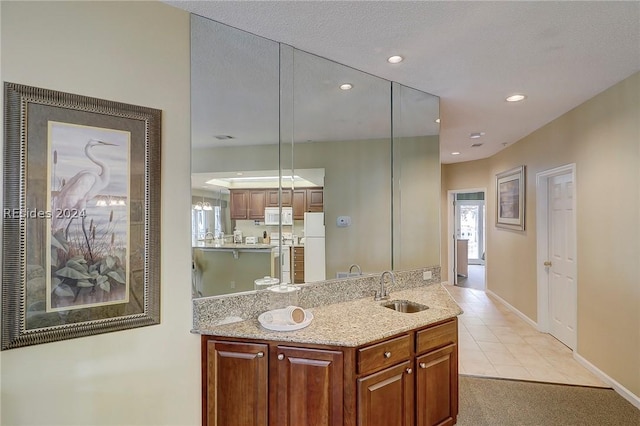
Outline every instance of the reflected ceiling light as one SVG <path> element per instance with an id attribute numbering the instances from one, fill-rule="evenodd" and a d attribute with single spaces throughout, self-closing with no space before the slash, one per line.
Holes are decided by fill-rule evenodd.
<path id="1" fill-rule="evenodd" d="M 508 96 L 506 99 L 507 102 L 518 102 L 523 100 L 526 99 L 526 95 L 522 94 L 513 94 L 515 95 Z"/>
<path id="2" fill-rule="evenodd" d="M 451 155 L 460 155 L 460 152 L 456 151 L 454 152 L 452 152 Z"/>
<path id="3" fill-rule="evenodd" d="M 403 57 L 398 55 L 395 55 L 390 57 L 386 60 L 390 63 L 394 64 L 402 62 L 404 58 Z"/>
<path id="4" fill-rule="evenodd" d="M 470 133 L 470 135 L 469 137 L 473 139 L 477 139 L 485 135 L 485 133 L 483 132 L 473 132 L 475 133 Z"/>
<path id="5" fill-rule="evenodd" d="M 341 90 L 349 90 L 353 88 L 353 85 L 349 83 L 346 83 L 339 86 Z"/>
<path id="6" fill-rule="evenodd" d="M 439 124 L 440 124 L 440 118 L 438 118 L 434 121 Z"/>

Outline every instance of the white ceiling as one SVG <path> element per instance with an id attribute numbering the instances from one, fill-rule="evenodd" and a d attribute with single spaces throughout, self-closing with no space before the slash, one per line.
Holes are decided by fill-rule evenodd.
<path id="1" fill-rule="evenodd" d="M 640 70 L 640 2 L 513 1 L 509 2 L 361 1 L 167 1 L 172 5 L 232 26 L 297 48 L 440 97 L 440 134 L 442 163 L 451 163 L 488 157 L 577 106 L 600 92 Z M 516 104 L 506 103 L 504 97 L 514 93 L 525 93 L 529 98 Z M 388 64 L 385 59 L 394 54 L 405 56 L 401 64 Z M 485 132 L 484 137 L 475 140 L 468 138 L 472 132 Z M 471 148 L 471 143 L 483 142 L 480 148 Z M 452 151 L 462 152 L 457 156 L 450 155 Z"/>

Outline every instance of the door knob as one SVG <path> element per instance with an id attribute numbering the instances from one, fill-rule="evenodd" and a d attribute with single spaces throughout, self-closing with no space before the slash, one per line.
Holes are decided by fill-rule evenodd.
<path id="1" fill-rule="evenodd" d="M 419 367 L 423 369 L 427 368 L 427 367 L 426 363 L 422 362 L 420 364 L 419 362 Z"/>
<path id="2" fill-rule="evenodd" d="M 280 354 L 277 356 L 278 360 L 284 360 L 284 355 L 282 354 Z"/>
<path id="3" fill-rule="evenodd" d="M 261 351 L 257 353 L 257 357 L 260 358 L 264 357 L 264 352 Z"/>
<path id="4" fill-rule="evenodd" d="M 550 267 L 552 266 L 552 262 L 550 261 L 546 261 L 542 264 L 546 267 Z"/>
<path id="5" fill-rule="evenodd" d="M 406 370 L 407 374 L 412 374 L 412 370 L 411 368 L 407 368 Z"/>
<path id="6" fill-rule="evenodd" d="M 389 358 L 391 357 L 391 353 L 392 352 L 388 351 L 384 353 L 384 358 Z"/>

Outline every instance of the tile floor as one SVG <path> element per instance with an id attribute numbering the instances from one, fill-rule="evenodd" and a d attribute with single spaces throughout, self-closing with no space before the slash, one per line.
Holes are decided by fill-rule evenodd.
<path id="1" fill-rule="evenodd" d="M 444 286 L 465 312 L 459 318 L 459 373 L 463 374 L 580 385 L 610 387 L 575 360 L 571 350 L 550 335 L 539 332 L 498 301 L 482 291 L 449 285 Z"/>

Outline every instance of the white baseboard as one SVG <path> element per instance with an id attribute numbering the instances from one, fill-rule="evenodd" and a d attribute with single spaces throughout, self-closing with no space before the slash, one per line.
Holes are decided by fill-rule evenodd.
<path id="1" fill-rule="evenodd" d="M 538 331 L 538 324 L 513 306 L 490 290 L 486 289 L 485 292 L 489 295 L 496 299 L 502 304 L 527 323 L 533 327 Z"/>
<path id="2" fill-rule="evenodd" d="M 640 398 L 601 370 L 580 355 L 574 350 L 573 355 L 574 359 L 595 375 L 601 380 L 609 385 L 619 394 L 637 408 L 640 409 Z"/>

